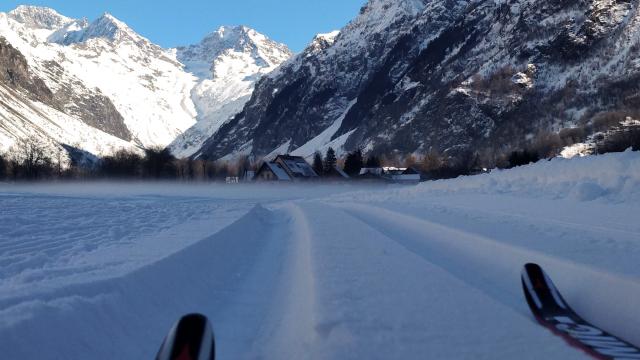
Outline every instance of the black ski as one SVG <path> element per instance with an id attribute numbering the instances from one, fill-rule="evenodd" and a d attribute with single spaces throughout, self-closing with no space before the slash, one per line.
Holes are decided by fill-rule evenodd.
<path id="1" fill-rule="evenodd" d="M 526 264 L 522 273 L 522 284 L 527 302 L 537 320 L 544 326 L 548 328 L 554 333 L 562 337 L 571 345 L 581 349 L 597 359 L 612 360 L 640 359 L 640 349 L 627 342 L 616 337 L 596 327 L 582 319 L 565 301 L 549 277 L 538 264 Z"/>
<path id="2" fill-rule="evenodd" d="M 215 343 L 214 336 L 211 324 L 204 315 L 196 314 L 191 314 L 184 317 L 177 322 L 165 339 L 157 355 L 156 360 L 215 360 Z"/>

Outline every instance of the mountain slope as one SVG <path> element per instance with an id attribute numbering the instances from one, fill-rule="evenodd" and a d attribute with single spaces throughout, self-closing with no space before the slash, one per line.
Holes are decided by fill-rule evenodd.
<path id="1" fill-rule="evenodd" d="M 98 155 L 109 153 L 119 148 L 166 146 L 195 125 L 182 139 L 198 148 L 204 140 L 213 134 L 217 127 L 241 109 L 251 93 L 255 80 L 272 70 L 291 55 L 288 49 L 245 27 L 222 28 L 205 39 L 201 44 L 179 49 L 164 49 L 154 44 L 111 15 L 105 14 L 93 21 L 64 17 L 48 7 L 21 6 L 8 13 L 0 13 L 0 37 L 12 52 L 1 54 L 6 63 L 19 62 L 22 76 L 19 87 L 0 77 L 0 81 L 9 88 L 20 91 L 11 95 L 13 102 L 21 102 L 21 106 L 6 106 L 3 111 L 0 147 L 6 149 L 17 139 L 35 134 L 49 142 L 77 146 Z M 47 127 L 59 116 L 64 116 L 66 123 L 82 123 L 68 128 L 58 124 L 55 131 Z M 90 142 L 85 134 L 74 139 L 74 130 L 82 128 L 92 133 Z M 28 110 L 35 105 L 46 110 L 36 119 Z M 190 155 L 189 151 L 182 150 L 185 156 Z"/>
<path id="2" fill-rule="evenodd" d="M 97 134 L 103 132 L 136 146 L 164 146 L 194 123 L 195 109 L 190 99 L 190 89 L 195 81 L 192 76 L 184 72 L 181 65 L 170 52 L 150 43 L 121 22 L 107 14 L 92 22 L 67 18 L 48 8 L 21 6 L 8 14 L 0 13 L 0 34 L 27 62 L 26 68 L 33 78 L 38 78 L 53 95 L 53 102 L 37 93 L 26 92 L 30 100 L 42 103 L 74 120 L 79 121 L 97 130 L 96 137 L 104 137 Z M 80 138 L 75 141 L 85 148 L 92 146 Z M 53 142 L 61 141 L 53 134 L 49 134 Z M 23 129 L 32 134 L 36 129 Z M 4 122 L 10 122 L 16 119 L 7 118 Z M 62 129 L 72 133 L 74 129 Z"/>
<path id="3" fill-rule="evenodd" d="M 255 82 L 264 75 L 270 72 L 290 58 L 292 54 L 288 48 L 271 40 L 251 29 L 241 26 L 236 27 L 222 27 L 202 40 L 199 44 L 177 49 L 177 56 L 180 62 L 185 64 L 185 69 L 197 77 L 199 81 L 192 91 L 192 97 L 198 113 L 198 123 L 177 138 L 171 145 L 172 152 L 181 157 L 190 156 L 231 117 L 241 111 L 253 91 Z"/>
<path id="4" fill-rule="evenodd" d="M 109 99 L 94 91 L 86 89 L 82 96 L 68 87 L 60 86 L 56 92 L 52 91 L 43 80 L 32 73 L 26 58 L 0 35 L 0 121 L 0 149 L 11 146 L 17 139 L 32 138 L 40 139 L 44 146 L 54 147 L 58 144 L 64 144 L 76 147 L 82 147 L 86 150 L 96 154 L 108 152 L 118 148 L 126 148 L 130 146 L 125 139 L 131 137 L 120 116 Z M 54 62 L 49 64 L 51 72 L 59 70 Z M 80 116 L 85 121 L 79 121 Z"/>
<path id="5" fill-rule="evenodd" d="M 424 152 L 434 148 L 459 158 L 470 151 L 483 150 L 493 153 L 524 144 L 541 131 L 556 131 L 562 128 L 593 124 L 594 119 L 615 111 L 620 120 L 638 114 L 637 88 L 640 17 L 637 0 L 603 1 L 515 0 L 511 1 L 411 0 L 371 0 L 354 20 L 322 51 L 314 45 L 258 84 L 253 96 L 242 112 L 205 143 L 199 154 L 202 158 L 217 158 L 245 152 L 261 156 L 289 142 L 288 151 L 305 156 L 331 145 L 342 151 L 360 147 L 370 152 L 387 153 L 398 151 L 402 153 Z"/>

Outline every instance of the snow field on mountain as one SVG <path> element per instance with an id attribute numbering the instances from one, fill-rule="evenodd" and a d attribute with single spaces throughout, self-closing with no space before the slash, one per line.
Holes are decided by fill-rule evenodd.
<path id="1" fill-rule="evenodd" d="M 196 111 L 191 99 L 191 89 L 195 84 L 196 79 L 182 70 L 182 67 L 169 50 L 164 50 L 140 36 L 123 23 L 107 14 L 84 27 L 80 32 L 91 31 L 86 37 L 78 36 L 78 43 L 58 44 L 49 39 L 59 28 L 45 28 L 39 23 L 22 23 L 3 13 L 0 16 L 0 33 L 27 58 L 32 71 L 46 82 L 49 87 L 56 89 L 61 76 L 79 78 L 85 87 L 98 89 L 110 98 L 124 119 L 127 126 L 139 142 L 147 146 L 166 145 L 195 123 Z M 60 22 L 72 22 L 76 20 L 63 17 L 50 9 L 34 7 L 34 11 L 55 19 L 60 18 Z M 64 69 L 64 75 L 51 74 L 47 61 L 57 61 Z M 61 27 L 65 24 L 55 24 Z"/>
<path id="2" fill-rule="evenodd" d="M 53 141 L 72 146 L 80 146 L 85 150 L 98 155 L 110 154 L 120 149 L 135 150 L 134 146 L 130 143 L 92 127 L 75 118 L 37 102 L 33 102 L 27 99 L 20 99 L 15 92 L 0 85 L 0 100 L 4 104 L 0 109 L 0 118 L 10 118 L 17 113 L 22 114 L 10 122 L 4 122 L 0 128 L 0 151 L 6 151 L 10 149 L 17 139 L 25 139 L 31 137 L 49 136 L 52 141 L 42 141 L 53 148 Z"/>
<path id="3" fill-rule="evenodd" d="M 262 76 L 270 72 L 292 55 L 288 48 L 247 27 L 222 27 L 206 37 L 200 44 L 174 49 L 164 49 L 138 34 L 126 24 L 109 14 L 104 14 L 94 21 L 64 17 L 52 9 L 32 6 L 21 6 L 9 13 L 0 13 L 0 36 L 4 38 L 27 59 L 30 76 L 40 78 L 55 94 L 62 89 L 77 96 L 63 106 L 71 109 L 79 101 L 92 95 L 98 95 L 108 98 L 122 118 L 123 124 L 109 124 L 126 127 L 133 136 L 116 142 L 108 135 L 83 123 L 81 115 L 62 115 L 94 131 L 91 140 L 81 131 L 71 144 L 60 132 L 75 135 L 77 126 L 65 126 L 58 130 L 22 122 L 22 117 L 30 118 L 30 113 L 22 111 L 0 114 L 9 125 L 21 124 L 27 132 L 64 144 L 75 145 L 96 155 L 109 154 L 113 151 L 95 152 L 96 143 L 106 143 L 118 149 L 141 145 L 146 147 L 170 145 L 176 156 L 187 157 L 195 153 L 210 136 L 231 117 L 241 111 L 253 92 L 255 82 Z M 45 109 L 38 117 L 56 122 L 56 111 L 41 105 Z M 3 131 L 0 146 L 5 146 L 17 136 Z M 24 94 L 15 94 L 28 104 Z"/>
<path id="4" fill-rule="evenodd" d="M 357 187 L 219 186 L 121 184 L 25 186 L 7 185 L 0 186 L 0 264 L 0 347 L 8 358 L 40 358 L 152 359 L 167 331 L 180 314 L 196 311 L 206 314 L 213 321 L 221 359 L 288 358 L 339 359 L 379 358 L 440 359 L 579 359 L 587 357 L 534 322 L 521 292 L 520 271 L 525 262 L 534 261 L 544 265 L 570 304 L 589 321 L 635 344 L 640 344 L 640 315 L 635 308 L 640 295 L 638 199 L 631 184 L 640 172 L 640 152 L 548 162 L 491 174 L 423 184 L 413 187 L 383 187 L 362 189 Z M 601 196 L 577 197 L 572 190 L 590 182 L 606 190 Z"/>

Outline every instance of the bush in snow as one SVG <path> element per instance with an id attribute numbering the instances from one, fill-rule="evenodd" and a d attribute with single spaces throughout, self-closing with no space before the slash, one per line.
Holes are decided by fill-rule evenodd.
<path id="1" fill-rule="evenodd" d="M 613 130 L 605 136 L 603 136 L 597 146 L 596 151 L 598 154 L 602 154 L 614 152 L 622 152 L 630 148 L 635 151 L 640 151 L 640 125 L 636 125 Z"/>

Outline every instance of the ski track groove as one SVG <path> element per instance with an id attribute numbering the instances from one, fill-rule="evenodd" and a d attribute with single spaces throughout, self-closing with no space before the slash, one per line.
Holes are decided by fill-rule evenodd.
<path id="1" fill-rule="evenodd" d="M 528 262 L 538 263 L 554 272 L 554 277 L 562 285 L 560 289 L 578 313 L 592 319 L 595 324 L 635 344 L 640 344 L 640 335 L 637 331 L 640 326 L 640 316 L 637 312 L 637 303 L 635 299 L 640 299 L 640 285 L 637 281 L 613 274 L 565 259 L 508 244 L 397 212 L 372 206 L 354 205 L 341 205 L 339 207 L 390 237 L 411 251 L 433 263 L 437 264 L 463 281 L 485 292 L 497 300 L 525 314 L 529 313 L 522 301 L 519 284 L 521 267 Z M 625 298 L 612 298 L 604 288 L 627 294 Z M 565 281 L 568 277 L 573 281 Z"/>
<path id="2" fill-rule="evenodd" d="M 536 358 L 523 355 L 515 344 L 526 347 L 525 343 L 547 344 L 549 336 L 534 323 L 528 314 L 524 315 L 456 277 L 448 270 L 411 251 L 370 224 L 342 209 L 317 203 L 302 202 L 295 205 L 296 209 L 306 215 L 294 217 L 306 221 L 304 227 L 310 230 L 315 268 L 316 297 L 315 348 L 316 359 L 360 359 L 374 354 L 379 358 L 472 358 L 477 359 L 516 358 Z M 582 358 L 558 340 L 549 345 L 549 354 L 558 353 L 567 358 Z M 485 327 L 491 327 L 493 315 L 509 321 L 516 328 L 504 329 L 501 337 Z M 495 350 L 503 339 L 510 336 L 511 348 Z M 465 300 L 454 295 L 462 290 L 469 298 Z M 451 311 L 451 302 L 457 302 L 458 310 Z M 472 343 L 464 347 L 459 343 L 463 339 Z M 479 312 L 475 306 L 479 306 L 488 313 Z M 416 283 L 415 277 L 423 279 Z M 442 290 L 434 293 L 433 288 Z"/>
<path id="3" fill-rule="evenodd" d="M 263 356 L 275 359 L 302 359 L 321 350 L 315 347 L 317 338 L 314 326 L 316 315 L 316 281 L 312 255 L 313 247 L 311 234 L 308 221 L 303 211 L 297 206 L 293 204 L 288 204 L 278 211 L 288 220 L 286 233 L 285 266 L 278 285 L 276 305 L 271 311 L 268 328 L 269 336 L 263 340 L 263 348 L 255 350 Z"/>

